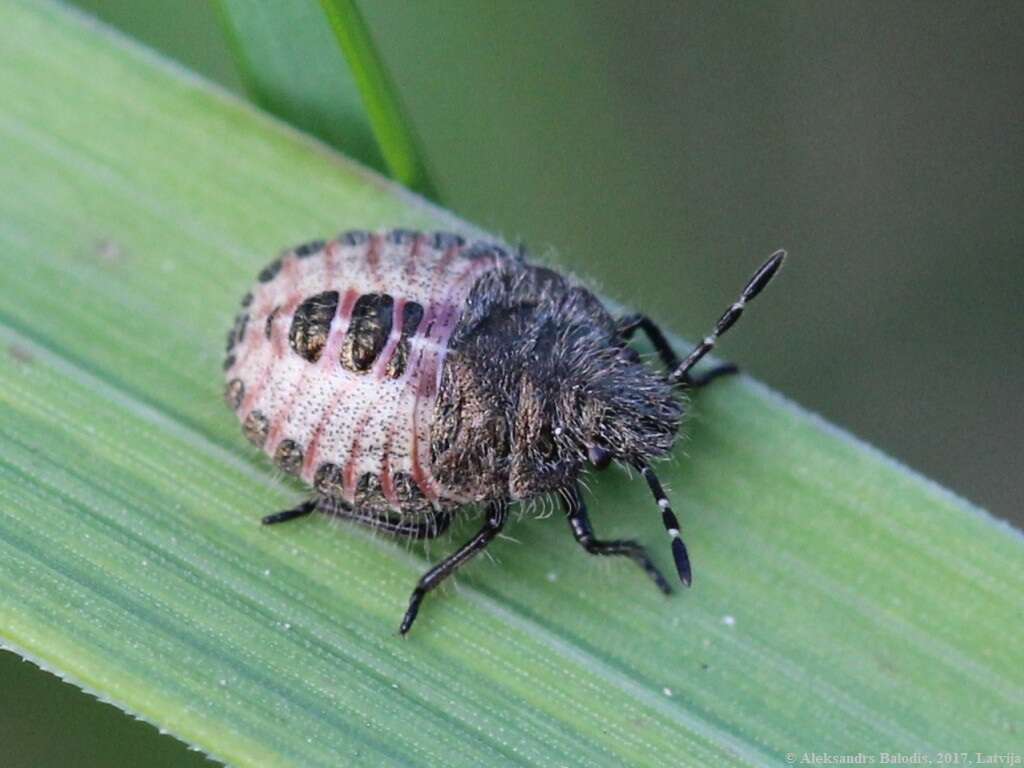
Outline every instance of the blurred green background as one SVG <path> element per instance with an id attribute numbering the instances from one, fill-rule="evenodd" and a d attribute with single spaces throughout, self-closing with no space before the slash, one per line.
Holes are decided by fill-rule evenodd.
<path id="1" fill-rule="evenodd" d="M 722 354 L 788 396 L 1017 525 L 1024 524 L 1020 473 L 1024 463 L 1024 319 L 1024 3 L 602 2 L 491 3 L 484 0 L 376 0 L 360 3 L 418 133 L 444 204 L 469 220 L 559 259 L 615 299 L 641 309 L 692 339 L 703 335 L 764 257 L 781 245 L 793 256 L 785 273 L 720 347 Z M 4 653 L 0 655 L 0 734 L 5 766 L 201 765 L 204 758 Z M 212 5 L 204 0 L 82 0 L 76 4 L 236 92 L 242 88 Z"/>

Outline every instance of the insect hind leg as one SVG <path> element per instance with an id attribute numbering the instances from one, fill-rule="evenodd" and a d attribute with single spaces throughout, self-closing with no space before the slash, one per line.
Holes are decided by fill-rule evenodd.
<path id="1" fill-rule="evenodd" d="M 317 500 L 308 500 L 293 508 L 285 510 L 272 514 L 264 516 L 261 520 L 263 525 L 272 525 L 290 521 L 310 514 L 317 509 Z"/>
<path id="2" fill-rule="evenodd" d="M 317 510 L 325 514 L 348 520 L 372 529 L 401 537 L 419 540 L 433 539 L 444 533 L 451 524 L 452 514 L 446 511 L 436 512 L 430 516 L 413 518 L 403 518 L 372 509 L 361 508 L 334 497 L 325 496 L 318 499 Z"/>
<path id="3" fill-rule="evenodd" d="M 367 527 L 397 536 L 419 540 L 432 539 L 444 533 L 450 525 L 452 518 L 451 512 L 439 512 L 429 517 L 412 520 L 397 518 L 375 511 L 355 507 L 342 500 L 329 497 L 319 497 L 307 501 L 293 508 L 269 515 L 262 519 L 263 525 L 271 525 L 285 522 L 305 516 L 315 511 L 348 520 Z"/>

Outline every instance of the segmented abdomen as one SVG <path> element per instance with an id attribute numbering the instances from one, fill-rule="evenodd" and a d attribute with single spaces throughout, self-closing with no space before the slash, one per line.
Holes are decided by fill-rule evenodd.
<path id="1" fill-rule="evenodd" d="M 430 472 L 430 426 L 448 342 L 472 286 L 483 273 L 496 267 L 505 254 L 499 247 L 484 243 L 466 245 L 459 236 L 392 230 L 378 233 L 348 232 L 329 242 L 312 242 L 287 252 L 260 272 L 258 284 L 246 298 L 228 338 L 226 399 L 239 416 L 248 439 L 269 454 L 283 471 L 299 476 L 322 493 L 379 512 L 425 513 L 433 508 L 457 506 L 465 501 L 439 485 Z"/>

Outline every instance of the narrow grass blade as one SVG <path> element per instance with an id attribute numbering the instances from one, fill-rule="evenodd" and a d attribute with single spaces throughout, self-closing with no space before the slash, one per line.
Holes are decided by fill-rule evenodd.
<path id="1" fill-rule="evenodd" d="M 395 633 L 410 587 L 427 565 L 471 532 L 472 519 L 425 551 L 316 517 L 277 530 L 260 528 L 259 517 L 303 497 L 245 445 L 234 418 L 220 402 L 223 339 L 237 301 L 259 268 L 281 247 L 357 226 L 469 228 L 449 215 L 125 41 L 49 3 L 0 4 L 0 574 L 0 635 L 2 643 L 218 758 L 240 765 L 772 765 L 789 754 L 1019 750 L 1024 708 L 1024 651 L 1018 633 L 1024 609 L 1024 543 L 1020 534 L 745 378 L 715 386 L 694 402 L 686 442 L 659 470 L 687 531 L 695 587 L 666 600 L 628 563 L 598 562 L 579 551 L 560 517 L 520 522 L 451 588 L 430 598 L 410 638 Z M 589 500 L 599 533 L 649 542 L 660 565 L 671 567 L 658 516 L 641 481 L 610 474 L 595 481 Z"/>
<path id="2" fill-rule="evenodd" d="M 355 3 L 344 0 L 281 0 L 271 3 L 254 3 L 247 0 L 218 0 L 217 4 L 242 77 L 253 99 L 271 112 L 407 186 L 431 197 L 434 192 L 396 91 Z"/>
<path id="3" fill-rule="evenodd" d="M 337 40 L 343 50 L 360 93 L 371 125 L 387 164 L 390 176 L 410 188 L 436 200 L 436 192 L 427 174 L 424 162 L 407 119 L 404 115 L 398 94 L 378 53 L 369 30 L 354 0 L 320 0 Z"/>

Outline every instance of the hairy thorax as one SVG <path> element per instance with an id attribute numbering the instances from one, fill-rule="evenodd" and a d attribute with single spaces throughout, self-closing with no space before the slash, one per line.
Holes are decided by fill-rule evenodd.
<path id="1" fill-rule="evenodd" d="M 662 455 L 671 448 L 683 407 L 672 388 L 622 344 L 614 321 L 595 295 L 551 270 L 510 260 L 477 279 L 449 344 L 431 430 L 432 469 L 439 481 L 458 495 L 478 501 L 488 499 L 526 499 L 563 488 L 575 481 L 586 460 L 587 446 L 606 437 L 628 454 Z"/>

